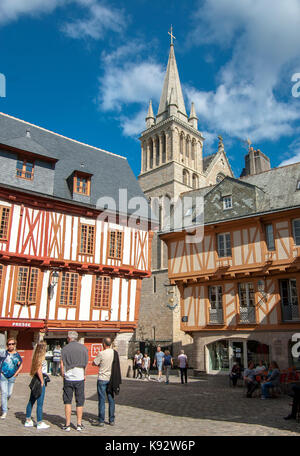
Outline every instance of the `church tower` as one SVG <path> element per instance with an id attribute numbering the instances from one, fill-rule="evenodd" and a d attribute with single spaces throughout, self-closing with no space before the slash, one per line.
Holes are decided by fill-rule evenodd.
<path id="1" fill-rule="evenodd" d="M 139 176 L 139 182 L 142 189 L 160 220 L 160 228 L 163 228 L 164 210 L 167 199 L 176 201 L 181 193 L 213 184 L 227 175 L 233 176 L 232 172 L 225 153 L 222 138 L 219 136 L 219 146 L 217 152 L 203 158 L 203 145 L 204 139 L 198 128 L 198 120 L 193 102 L 188 117 L 184 100 L 174 50 L 173 37 L 171 28 L 171 42 L 168 63 L 158 109 L 156 116 L 154 115 L 152 102 L 150 101 L 146 118 L 146 128 L 140 136 L 141 146 L 141 172 Z M 188 347 L 192 347 L 192 338 L 180 330 L 180 305 L 179 296 L 168 285 L 168 275 L 167 248 L 155 232 L 152 242 L 152 278 L 143 282 L 141 293 L 141 300 L 139 324 L 136 333 L 136 341 L 140 343 L 139 349 L 143 352 L 147 349 L 147 345 L 153 347 L 160 344 L 162 348 L 170 348 L 175 356 L 179 354 L 179 350 L 183 347 L 188 355 Z M 170 301 L 170 293 L 174 293 Z"/>

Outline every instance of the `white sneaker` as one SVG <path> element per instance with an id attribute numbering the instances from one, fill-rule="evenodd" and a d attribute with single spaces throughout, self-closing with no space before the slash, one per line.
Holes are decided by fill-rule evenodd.
<path id="1" fill-rule="evenodd" d="M 33 425 L 34 425 L 32 420 L 31 419 L 27 421 L 26 419 L 24 426 L 27 427 L 33 427 Z"/>
<path id="2" fill-rule="evenodd" d="M 51 426 L 43 422 L 41 422 L 37 424 L 37 429 L 47 429 Z"/>
<path id="3" fill-rule="evenodd" d="M 7 412 L 3 412 L 1 416 L 1 419 L 5 419 L 7 415 Z"/>

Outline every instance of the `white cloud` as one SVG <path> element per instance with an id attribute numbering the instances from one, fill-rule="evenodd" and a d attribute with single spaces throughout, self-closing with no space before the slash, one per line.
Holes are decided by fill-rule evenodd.
<path id="1" fill-rule="evenodd" d="M 19 16 L 28 14 L 30 15 L 42 13 L 48 13 L 52 11 L 57 7 L 65 3 L 65 0 L 1 0 L 0 5 L 0 25 L 18 19 Z"/>
<path id="2" fill-rule="evenodd" d="M 195 17 L 195 27 L 188 41 L 202 45 L 213 45 L 232 51 L 229 60 L 217 75 L 217 87 L 215 91 L 203 92 L 190 87 L 186 91 L 189 100 L 194 99 L 200 121 L 204 123 L 206 128 L 225 132 L 236 137 L 243 138 L 249 136 L 254 141 L 266 139 L 274 140 L 293 132 L 293 123 L 300 118 L 300 105 L 291 96 L 291 69 L 300 64 L 300 0 L 289 0 L 288 5 L 280 0 L 205 0 L 201 5 Z M 280 97 L 283 93 L 289 97 L 284 101 Z"/>
<path id="3" fill-rule="evenodd" d="M 162 89 L 164 74 L 164 70 L 161 65 L 151 60 L 140 61 L 138 56 L 144 48 L 144 44 L 137 42 L 133 42 L 122 46 L 110 54 L 102 54 L 102 67 L 104 71 L 103 75 L 99 79 L 99 94 L 98 99 L 99 107 L 102 111 L 106 111 L 114 112 L 120 120 L 121 126 L 125 135 L 130 136 L 134 136 L 141 132 L 145 127 L 145 119 L 147 112 L 149 100 L 152 99 L 154 103 L 158 103 Z M 135 114 L 126 115 L 126 109 L 132 104 L 136 109 Z M 132 112 L 132 105 L 130 109 Z"/>
<path id="4" fill-rule="evenodd" d="M 293 142 L 289 147 L 290 152 L 291 150 L 292 155 L 291 157 L 286 159 L 281 162 L 278 166 L 283 166 L 291 164 L 300 162 L 300 139 L 298 139 L 294 141 Z"/>
<path id="5" fill-rule="evenodd" d="M 77 3 L 82 6 L 87 7 L 87 17 L 66 23 L 62 28 L 65 33 L 72 38 L 82 38 L 87 37 L 95 39 L 103 38 L 106 31 L 110 30 L 119 33 L 124 30 L 126 23 L 123 11 L 114 8 L 110 8 L 93 0 L 76 0 Z"/>
<path id="6" fill-rule="evenodd" d="M 95 39 L 101 39 L 108 30 L 118 33 L 122 32 L 126 26 L 126 22 L 124 12 L 119 9 L 106 6 L 103 1 L 95 0 L 0 0 L 0 24 L 5 24 L 16 20 L 20 17 L 26 15 L 36 16 L 40 14 L 51 13 L 58 7 L 69 6 L 75 6 L 79 7 L 80 19 L 66 20 L 65 24 L 61 27 L 62 31 L 72 38 L 83 38 L 87 37 Z M 82 9 L 84 11 L 82 18 Z"/>

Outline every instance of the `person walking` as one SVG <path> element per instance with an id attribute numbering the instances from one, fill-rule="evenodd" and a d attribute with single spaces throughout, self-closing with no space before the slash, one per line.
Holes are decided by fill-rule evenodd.
<path id="1" fill-rule="evenodd" d="M 184 384 L 184 379 L 186 384 L 187 382 L 187 373 L 188 361 L 187 356 L 184 352 L 184 350 L 182 350 L 181 349 L 180 354 L 178 357 L 178 362 L 181 374 L 181 383 Z"/>
<path id="2" fill-rule="evenodd" d="M 64 379 L 63 384 L 63 400 L 65 407 L 66 424 L 61 428 L 66 431 L 70 431 L 71 414 L 73 395 L 75 392 L 77 421 L 77 431 L 83 431 L 82 419 L 83 409 L 85 398 L 84 392 L 85 386 L 85 369 L 88 363 L 88 350 L 84 345 L 78 342 L 78 333 L 75 331 L 68 331 L 68 344 L 61 350 L 61 361 L 60 363 L 61 375 Z"/>
<path id="3" fill-rule="evenodd" d="M 103 346 L 104 350 L 99 352 L 97 356 L 93 361 L 93 365 L 99 366 L 99 370 L 97 383 L 98 403 L 98 421 L 91 424 L 95 426 L 103 427 L 105 418 L 105 399 L 107 395 L 109 406 L 109 424 L 113 426 L 115 423 L 115 406 L 114 393 L 118 393 L 121 380 L 121 376 L 119 358 L 117 351 L 112 349 L 112 343 L 111 338 L 107 337 L 103 339 Z"/>
<path id="4" fill-rule="evenodd" d="M 16 349 L 16 338 L 8 338 L 7 343 L 7 350 L 3 350 L 0 356 L 0 369 L 1 375 L 0 379 L 1 387 L 1 398 L 2 412 L 1 419 L 5 419 L 7 415 L 8 408 L 7 404 L 12 394 L 15 381 L 22 368 L 22 359 L 20 355 Z"/>
<path id="5" fill-rule="evenodd" d="M 33 422 L 31 416 L 33 406 L 37 401 L 37 430 L 50 428 L 50 425 L 46 424 L 43 420 L 43 407 L 45 395 L 46 381 L 48 377 L 47 374 L 47 362 L 45 359 L 47 346 L 45 342 L 42 342 L 37 344 L 33 355 L 30 372 L 31 377 L 40 384 L 40 388 L 39 395 L 36 394 L 32 388 L 30 396 L 26 409 L 26 420 L 24 426 L 27 427 L 33 427 Z"/>
<path id="6" fill-rule="evenodd" d="M 140 379 L 138 378 L 142 379 L 142 368 L 143 354 L 138 350 L 134 358 L 135 368 L 135 378 Z"/>
<path id="7" fill-rule="evenodd" d="M 150 358 L 146 352 L 143 359 L 142 368 L 143 373 L 144 371 L 145 376 L 144 380 L 150 380 L 150 376 L 149 374 L 151 361 Z"/>
<path id="8" fill-rule="evenodd" d="M 156 367 L 157 365 L 158 373 L 158 377 L 157 381 L 162 381 L 162 372 L 163 364 L 164 352 L 162 351 L 160 346 L 158 346 L 157 349 L 157 351 L 155 355 L 153 366 Z"/>
<path id="9" fill-rule="evenodd" d="M 166 375 L 166 384 L 169 384 L 169 377 L 171 368 L 173 368 L 173 360 L 170 354 L 170 351 L 168 350 L 166 350 L 165 353 L 163 360 L 163 365 L 165 369 Z"/>
<path id="10" fill-rule="evenodd" d="M 59 376 L 58 372 L 60 364 L 61 358 L 61 349 L 60 345 L 56 345 L 55 349 L 53 351 L 53 376 Z"/>

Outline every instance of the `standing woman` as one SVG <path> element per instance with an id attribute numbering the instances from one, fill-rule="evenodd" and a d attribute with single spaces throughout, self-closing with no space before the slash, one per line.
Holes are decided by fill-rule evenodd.
<path id="1" fill-rule="evenodd" d="M 36 397 L 32 391 L 26 409 L 26 418 L 25 427 L 33 427 L 33 422 L 31 418 L 32 408 L 35 402 L 37 401 L 37 429 L 46 429 L 51 427 L 42 421 L 43 415 L 43 406 L 45 394 L 45 381 L 44 376 L 47 372 L 47 362 L 45 358 L 47 346 L 45 342 L 42 342 L 37 344 L 34 352 L 31 367 L 30 374 L 32 377 L 36 376 L 42 387 L 41 393 L 39 397 Z"/>
<path id="2" fill-rule="evenodd" d="M 15 380 L 22 368 L 22 358 L 16 350 L 16 340 L 13 338 L 8 338 L 7 343 L 7 350 L 2 354 L 0 356 L 1 388 L 1 398 L 2 412 L 1 419 L 5 419 L 7 415 L 7 403 L 12 394 Z"/>

